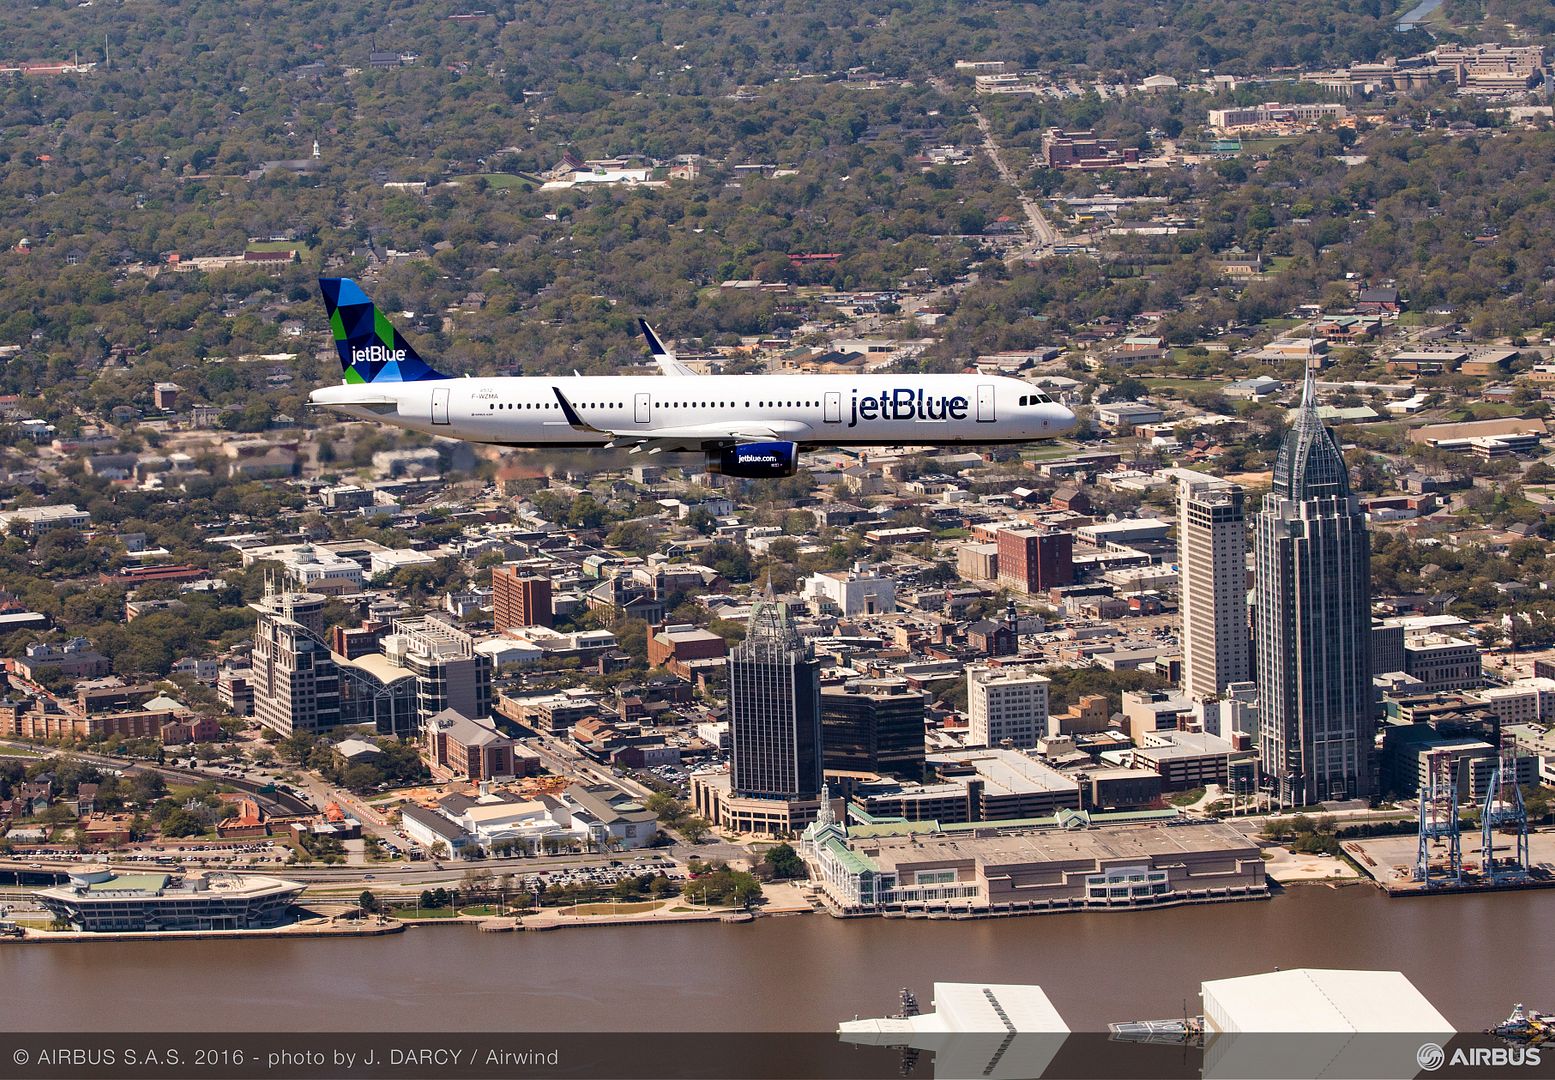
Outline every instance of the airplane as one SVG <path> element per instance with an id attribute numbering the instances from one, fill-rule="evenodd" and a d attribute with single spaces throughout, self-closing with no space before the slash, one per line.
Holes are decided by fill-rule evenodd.
<path id="1" fill-rule="evenodd" d="M 312 390 L 309 404 L 435 436 L 515 448 L 623 448 L 633 453 L 701 452 L 707 471 L 746 478 L 786 477 L 797 471 L 801 447 L 1021 444 L 1061 436 L 1074 428 L 1075 415 L 1031 385 L 1011 377 L 962 374 L 776 375 L 698 375 L 680 361 L 643 319 L 638 322 L 661 375 L 448 377 L 427 364 L 352 279 L 323 277 L 319 283 L 343 370 L 343 383 Z"/>

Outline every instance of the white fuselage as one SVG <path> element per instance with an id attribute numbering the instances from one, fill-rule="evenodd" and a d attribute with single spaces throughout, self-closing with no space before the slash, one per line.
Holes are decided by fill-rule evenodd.
<path id="1" fill-rule="evenodd" d="M 350 415 L 455 439 L 517 447 L 600 446 L 624 437 L 685 443 L 688 450 L 705 441 L 779 439 L 810 446 L 1015 443 L 1057 437 L 1073 429 L 1074 415 L 1027 383 L 1010 377 L 959 374 L 927 375 L 790 375 L 670 376 L 475 377 L 404 383 L 343 384 L 314 390 L 311 402 Z M 558 389 L 584 423 L 600 434 L 570 425 L 559 402 Z"/>

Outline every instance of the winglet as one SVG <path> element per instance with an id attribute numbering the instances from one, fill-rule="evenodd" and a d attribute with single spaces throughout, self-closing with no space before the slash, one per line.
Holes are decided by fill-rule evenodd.
<path id="1" fill-rule="evenodd" d="M 673 352 L 668 349 L 648 322 L 644 319 L 639 318 L 638 323 L 647 343 L 650 354 L 665 375 L 685 376 L 696 374 L 691 369 L 679 361 Z"/>
<path id="2" fill-rule="evenodd" d="M 608 434 L 608 433 L 589 424 L 583 420 L 576 410 L 558 387 L 553 386 L 553 391 L 568 424 L 575 430 L 598 434 Z"/>

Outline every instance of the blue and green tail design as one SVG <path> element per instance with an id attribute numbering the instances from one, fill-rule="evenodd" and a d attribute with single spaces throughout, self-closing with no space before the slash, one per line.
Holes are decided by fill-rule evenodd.
<path id="1" fill-rule="evenodd" d="M 389 322 L 355 281 L 347 278 L 324 278 L 319 281 L 328 317 L 343 369 L 345 383 L 352 384 L 406 382 L 448 378 L 424 362 L 410 345 Z"/>

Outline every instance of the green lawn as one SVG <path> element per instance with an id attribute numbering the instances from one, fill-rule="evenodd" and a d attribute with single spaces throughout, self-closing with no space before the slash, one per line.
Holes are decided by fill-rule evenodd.
<path id="1" fill-rule="evenodd" d="M 1037 461 L 1054 460 L 1070 456 L 1078 451 L 1074 447 L 1066 445 L 1043 446 L 1032 450 L 1021 452 L 1022 460 Z"/>
<path id="2" fill-rule="evenodd" d="M 255 252 L 282 252 L 296 250 L 301 255 L 305 255 L 311 250 L 308 244 L 300 241 L 260 241 L 247 244 L 245 250 Z"/>
<path id="3" fill-rule="evenodd" d="M 1151 377 L 1147 376 L 1140 379 L 1143 384 L 1152 389 L 1193 390 L 1212 390 L 1225 385 L 1224 380 L 1205 378 L 1167 377 Z"/>
<path id="4" fill-rule="evenodd" d="M 450 907 L 432 908 L 426 907 L 418 908 L 413 907 L 409 908 L 402 908 L 389 912 L 393 917 L 408 921 L 446 919 L 455 918 L 459 913 Z"/>
<path id="5" fill-rule="evenodd" d="M 536 180 L 516 174 L 506 173 L 489 173 L 485 174 L 476 174 L 477 178 L 484 179 L 490 188 L 502 190 L 507 189 L 529 189 L 537 186 Z"/>
<path id="6" fill-rule="evenodd" d="M 1176 793 L 1169 796 L 1167 801 L 1175 806 L 1182 807 L 1192 805 L 1204 797 L 1205 789 L 1200 787 L 1193 789 Z"/>
<path id="7" fill-rule="evenodd" d="M 578 905 L 574 910 L 577 915 L 620 915 L 637 914 L 655 910 L 663 906 L 661 901 L 635 902 L 586 903 Z"/>

